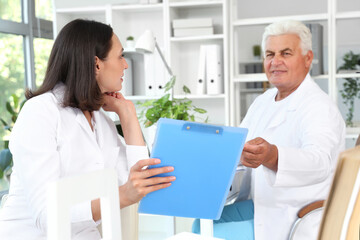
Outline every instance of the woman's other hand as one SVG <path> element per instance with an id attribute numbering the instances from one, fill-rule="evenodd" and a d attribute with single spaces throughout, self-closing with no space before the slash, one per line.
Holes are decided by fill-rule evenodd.
<path id="1" fill-rule="evenodd" d="M 120 201 L 120 208 L 122 208 L 138 202 L 145 196 L 149 193 L 161 189 L 169 187 L 171 184 L 171 182 L 175 180 L 175 176 L 159 177 L 153 177 L 160 174 L 172 172 L 175 169 L 172 167 L 165 167 L 153 168 L 149 169 L 145 167 L 152 165 L 156 165 L 160 163 L 160 159 L 146 159 L 138 161 L 131 169 L 128 180 L 125 184 L 119 187 Z"/>

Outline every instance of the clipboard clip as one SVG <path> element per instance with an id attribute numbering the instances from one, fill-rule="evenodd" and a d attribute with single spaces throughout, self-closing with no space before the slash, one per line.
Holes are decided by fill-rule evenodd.
<path id="1" fill-rule="evenodd" d="M 199 132 L 209 134 L 215 134 L 222 135 L 223 131 L 223 129 L 221 126 L 217 126 L 195 123 L 185 123 L 182 128 L 183 131 Z"/>

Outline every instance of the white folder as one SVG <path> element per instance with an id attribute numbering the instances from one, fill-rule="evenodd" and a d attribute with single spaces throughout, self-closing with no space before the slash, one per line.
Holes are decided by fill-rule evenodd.
<path id="1" fill-rule="evenodd" d="M 223 93 L 223 80 L 222 67 L 221 46 L 216 44 L 211 44 L 213 45 L 207 45 L 206 50 L 206 76 L 207 80 L 206 84 L 207 94 L 212 95 L 220 94 Z"/>
<path id="2" fill-rule="evenodd" d="M 162 96 L 164 93 L 164 87 L 166 83 L 169 79 L 165 73 L 165 68 L 160 55 L 159 55 L 158 51 L 155 51 L 153 55 L 154 55 L 154 79 L 155 95 L 158 96 Z M 161 49 L 162 52 L 165 52 L 163 51 L 165 50 Z"/>
<path id="3" fill-rule="evenodd" d="M 196 89 L 196 94 L 201 95 L 205 94 L 206 92 L 206 45 L 200 45 L 199 61 L 198 70 L 198 75 Z"/>
<path id="4" fill-rule="evenodd" d="M 145 95 L 148 96 L 154 96 L 155 94 L 155 67 L 154 54 L 144 54 L 144 75 L 145 91 Z"/>
<path id="5" fill-rule="evenodd" d="M 125 96 L 132 96 L 133 94 L 133 85 L 132 68 L 132 60 L 129 58 L 125 58 L 125 59 L 127 63 L 128 67 L 124 72 L 122 87 L 121 93 Z"/>

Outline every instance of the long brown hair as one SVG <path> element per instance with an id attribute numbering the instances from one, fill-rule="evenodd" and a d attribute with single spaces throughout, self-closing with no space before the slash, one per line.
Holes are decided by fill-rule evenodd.
<path id="1" fill-rule="evenodd" d="M 64 108 L 68 106 L 78 108 L 82 110 L 92 111 L 100 109 L 103 104 L 103 97 L 95 77 L 95 56 L 102 60 L 106 58 L 111 48 L 112 44 L 111 40 L 113 34 L 113 30 L 110 26 L 99 22 L 79 19 L 77 19 L 67 24 L 59 33 L 54 43 L 49 59 L 46 74 L 43 83 L 38 90 L 34 91 L 27 90 L 26 95 L 27 99 L 40 95 L 53 89 L 60 82 L 64 83 L 66 87 L 63 103 Z"/>

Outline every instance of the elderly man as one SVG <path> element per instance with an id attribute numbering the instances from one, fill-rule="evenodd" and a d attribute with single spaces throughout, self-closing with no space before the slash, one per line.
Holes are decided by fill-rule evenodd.
<path id="1" fill-rule="evenodd" d="M 249 128 L 248 140 L 244 147 L 241 163 L 248 168 L 244 178 L 242 190 L 236 203 L 225 207 L 221 219 L 214 224 L 214 236 L 229 239 L 283 240 L 287 239 L 291 226 L 295 220 L 298 210 L 305 205 L 316 200 L 326 199 L 331 183 L 338 155 L 345 147 L 345 124 L 336 106 L 311 78 L 309 72 L 313 57 L 311 38 L 311 33 L 305 25 L 296 21 L 282 21 L 267 26 L 263 35 L 262 45 L 264 53 L 264 67 L 268 81 L 276 87 L 267 91 L 256 99 L 250 107 L 240 127 Z M 247 198 L 251 200 L 240 201 Z"/>

